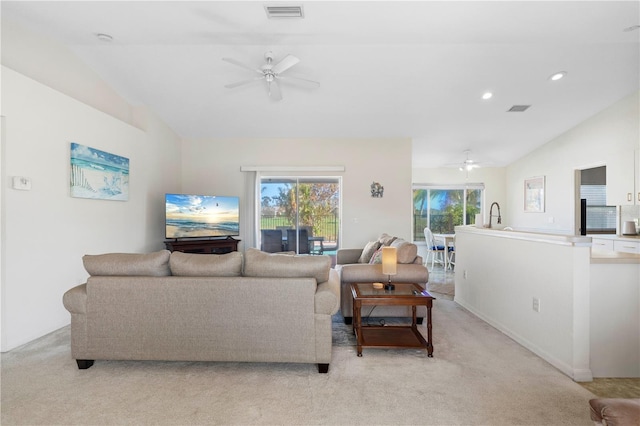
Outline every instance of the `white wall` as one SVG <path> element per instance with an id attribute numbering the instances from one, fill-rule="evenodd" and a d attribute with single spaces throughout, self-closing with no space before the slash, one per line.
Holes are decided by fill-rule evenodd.
<path id="1" fill-rule="evenodd" d="M 479 229 L 472 227 L 456 227 L 456 254 L 455 301 L 535 353 L 577 381 L 589 381 L 592 377 L 589 362 L 589 273 L 590 249 L 587 238 L 576 244 L 549 236 L 516 232 Z M 540 300 L 540 312 L 533 311 L 533 298 Z"/>
<path id="2" fill-rule="evenodd" d="M 508 223 L 518 229 L 559 233 L 574 234 L 574 223 L 576 200 L 574 193 L 574 170 L 602 165 L 606 165 L 609 185 L 609 174 L 613 171 L 631 167 L 630 185 L 633 186 L 633 160 L 634 150 L 640 149 L 640 131 L 639 92 L 630 95 L 590 118 L 509 166 L 506 173 L 507 209 L 510 218 Z M 524 179 L 535 176 L 546 176 L 546 211 L 542 213 L 524 213 Z"/>
<path id="3" fill-rule="evenodd" d="M 182 179 L 184 192 L 241 196 L 241 204 L 246 203 L 245 188 L 247 174 L 240 171 L 240 166 L 345 166 L 345 173 L 311 173 L 315 175 L 342 176 L 342 218 L 343 222 L 340 243 L 342 247 L 361 247 L 384 232 L 407 239 L 411 239 L 411 139 L 224 139 L 184 140 L 182 155 L 183 166 Z M 374 180 L 384 186 L 384 198 L 374 198 L 370 197 L 370 185 Z M 241 238 L 248 241 L 247 236 L 243 234 L 247 228 L 246 223 L 253 218 L 241 216 Z"/>
<path id="4" fill-rule="evenodd" d="M 82 265 L 81 255 L 116 251 L 131 252 L 144 252 L 163 248 L 164 228 L 164 192 L 179 191 L 180 169 L 180 148 L 178 138 L 152 115 L 146 117 L 147 133 L 3 66 L 2 73 L 2 114 L 5 118 L 2 173 L 3 198 L 2 207 L 2 351 L 6 351 L 68 324 L 70 318 L 62 303 L 62 295 L 68 289 L 84 281 L 87 275 Z M 71 198 L 69 189 L 70 141 L 130 158 L 130 186 L 129 201 L 121 202 Z M 12 176 L 25 176 L 32 180 L 32 190 L 24 191 L 10 189 Z"/>

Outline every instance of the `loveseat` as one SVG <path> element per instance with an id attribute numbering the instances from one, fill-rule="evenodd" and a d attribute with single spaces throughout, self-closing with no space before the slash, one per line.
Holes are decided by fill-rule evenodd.
<path id="1" fill-rule="evenodd" d="M 220 255 L 161 251 L 148 254 L 108 254 L 83 256 L 83 263 L 90 276 L 86 283 L 70 289 L 63 295 L 63 304 L 71 314 L 71 354 L 80 369 L 90 368 L 96 360 L 230 361 L 256 362 L 317 363 L 320 373 L 327 373 L 331 359 L 332 343 L 331 317 L 339 309 L 339 279 L 328 256 L 302 256 L 265 253 L 250 247 L 243 256 L 239 251 Z"/>
<path id="2" fill-rule="evenodd" d="M 416 283 L 425 288 L 429 279 L 429 273 L 427 267 L 423 265 L 423 258 L 417 255 L 417 246 L 400 238 L 382 234 L 377 240 L 371 241 L 363 248 L 346 248 L 337 250 L 335 270 L 340 274 L 340 308 L 346 324 L 351 324 L 353 312 L 353 303 L 350 285 L 356 282 L 387 282 L 389 277 L 382 273 L 381 257 L 381 248 L 385 246 L 395 247 L 397 251 L 397 273 L 390 278 L 393 283 Z M 374 317 L 412 317 L 411 307 L 401 306 L 376 306 L 372 312 L 362 312 L 363 316 L 370 315 Z M 426 311 L 425 306 L 419 306 L 417 312 L 419 324 L 423 321 Z"/>

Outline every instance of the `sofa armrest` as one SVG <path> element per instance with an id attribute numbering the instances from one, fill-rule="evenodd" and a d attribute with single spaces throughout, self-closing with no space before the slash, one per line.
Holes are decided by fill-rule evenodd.
<path id="1" fill-rule="evenodd" d="M 640 424 L 640 399 L 612 398 L 596 398 L 589 401 L 590 407 L 590 418 L 597 424 L 604 424 L 608 426 L 618 426 L 635 425 Z"/>
<path id="2" fill-rule="evenodd" d="M 358 261 L 362 253 L 363 248 L 356 248 L 348 249 L 344 248 L 342 249 L 338 249 L 336 256 L 336 264 L 342 265 L 358 263 Z"/>
<path id="3" fill-rule="evenodd" d="M 336 313 L 340 306 L 340 280 L 338 272 L 334 270 L 330 270 L 329 280 L 318 284 L 315 296 L 315 314 L 323 314 L 332 315 Z"/>
<path id="4" fill-rule="evenodd" d="M 87 293 L 86 288 L 86 284 L 82 284 L 72 288 L 63 294 L 63 305 L 70 313 L 75 314 L 86 314 Z"/>

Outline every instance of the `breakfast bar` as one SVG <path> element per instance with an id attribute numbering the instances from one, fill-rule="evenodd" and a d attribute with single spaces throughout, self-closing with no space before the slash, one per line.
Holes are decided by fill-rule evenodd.
<path id="1" fill-rule="evenodd" d="M 473 226 L 458 226 L 456 230 L 456 248 L 455 301 L 476 315 L 503 332 L 577 381 L 589 381 L 596 377 L 620 377 L 640 377 L 640 355 L 637 350 L 640 337 L 640 255 L 629 253 L 601 253 L 592 249 L 592 238 L 588 236 L 563 235 L 480 228 Z"/>

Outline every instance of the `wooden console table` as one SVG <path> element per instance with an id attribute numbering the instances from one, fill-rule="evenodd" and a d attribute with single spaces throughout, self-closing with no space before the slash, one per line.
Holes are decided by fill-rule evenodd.
<path id="1" fill-rule="evenodd" d="M 165 245 L 168 251 L 178 251 L 186 253 L 219 254 L 230 253 L 228 252 L 237 251 L 237 245 L 242 240 L 235 239 L 231 237 L 216 239 L 175 240 L 165 240 Z"/>

